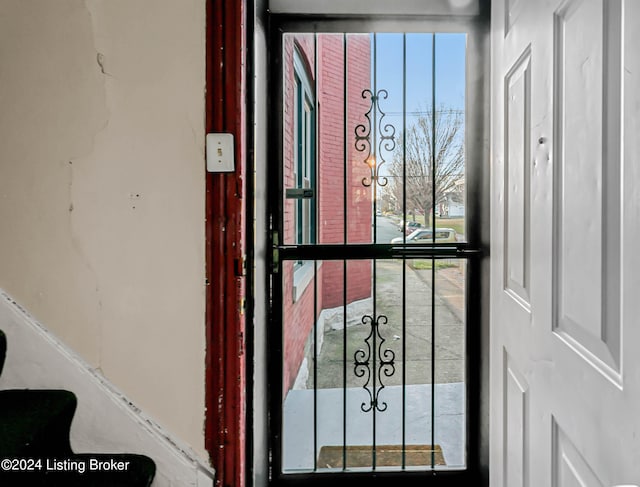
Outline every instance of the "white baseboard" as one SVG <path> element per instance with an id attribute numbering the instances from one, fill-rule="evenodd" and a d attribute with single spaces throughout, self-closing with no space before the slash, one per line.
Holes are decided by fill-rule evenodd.
<path id="1" fill-rule="evenodd" d="M 0 389 L 33 389 L 37 388 L 64 389 L 74 392 L 78 399 L 78 405 L 71 429 L 71 445 L 76 453 L 137 453 L 149 456 L 156 463 L 156 475 L 153 487 L 212 487 L 214 482 L 214 471 L 189 448 L 184 447 L 134 405 L 103 377 L 37 322 L 7 294 L 0 290 L 0 328 L 7 336 L 7 357 L 0 381 Z"/>

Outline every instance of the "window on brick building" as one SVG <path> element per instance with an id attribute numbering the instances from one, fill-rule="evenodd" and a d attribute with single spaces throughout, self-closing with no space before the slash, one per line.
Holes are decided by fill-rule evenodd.
<path id="1" fill-rule="evenodd" d="M 315 161 L 316 153 L 315 147 L 316 127 L 315 101 L 312 86 L 311 77 L 307 71 L 306 64 L 298 49 L 294 49 L 294 64 L 293 125 L 293 181 L 296 189 L 305 190 L 310 190 L 313 196 L 296 199 L 294 205 L 294 226 L 295 244 L 300 245 L 315 243 L 316 237 L 315 225 L 316 217 L 315 179 L 316 165 Z M 308 284 L 313 274 L 313 263 L 309 261 L 297 261 L 295 265 L 294 284 L 294 302 L 300 293 Z"/>

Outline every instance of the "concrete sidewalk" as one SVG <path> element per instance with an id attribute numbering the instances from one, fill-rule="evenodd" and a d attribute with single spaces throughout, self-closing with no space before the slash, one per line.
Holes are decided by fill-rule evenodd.
<path id="1" fill-rule="evenodd" d="M 383 378 L 385 385 L 417 384 L 431 384 L 431 364 L 432 312 L 435 312 L 435 356 L 436 360 L 435 383 L 463 382 L 464 378 L 464 275 L 464 269 L 459 267 L 436 268 L 435 309 L 431 305 L 431 283 L 432 271 L 428 269 L 414 269 L 407 263 L 404 267 L 404 287 L 403 282 L 403 263 L 399 259 L 376 262 L 376 314 L 386 316 L 388 323 L 379 325 L 379 332 L 384 340 L 383 349 L 389 348 L 395 355 L 395 374 Z M 343 355 L 346 354 L 347 382 L 348 388 L 364 384 L 353 372 L 354 353 L 359 349 L 367 347 L 365 340 L 371 330 L 369 326 L 360 324 L 348 328 L 346 332 L 346 348 L 344 342 L 344 332 L 340 329 L 325 330 L 323 342 L 317 361 L 318 388 L 343 387 Z M 313 388 L 312 371 L 310 373 L 309 388 Z M 368 312 L 373 315 L 373 308 Z M 403 288 L 405 293 L 403 302 Z"/>

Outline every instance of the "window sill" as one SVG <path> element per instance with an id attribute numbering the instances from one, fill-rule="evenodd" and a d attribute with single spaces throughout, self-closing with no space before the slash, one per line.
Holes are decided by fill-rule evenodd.
<path id="1" fill-rule="evenodd" d="M 314 261 L 305 261 L 300 265 L 299 265 L 294 269 L 293 278 L 293 302 L 295 303 L 301 298 L 307 287 L 313 279 L 314 275 Z"/>

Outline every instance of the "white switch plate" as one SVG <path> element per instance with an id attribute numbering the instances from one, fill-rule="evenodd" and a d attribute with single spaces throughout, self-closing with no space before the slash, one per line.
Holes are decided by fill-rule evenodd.
<path id="1" fill-rule="evenodd" d="M 206 135 L 206 148 L 207 172 L 234 172 L 234 138 L 233 134 L 225 133 L 211 133 Z"/>

